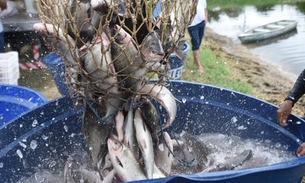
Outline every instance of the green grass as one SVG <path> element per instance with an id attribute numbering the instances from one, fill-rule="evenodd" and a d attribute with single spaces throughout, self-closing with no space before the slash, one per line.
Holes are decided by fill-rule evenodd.
<path id="1" fill-rule="evenodd" d="M 217 57 L 208 49 L 201 49 L 200 52 L 200 59 L 202 64 L 204 68 L 204 73 L 199 73 L 196 66 L 193 61 L 192 51 L 189 50 L 188 56 L 184 64 L 183 73 L 181 79 L 191 81 L 217 86 L 230 89 L 244 93 L 252 94 L 252 89 L 250 85 L 245 82 L 235 80 L 230 78 L 232 74 L 230 71 L 224 60 Z"/>

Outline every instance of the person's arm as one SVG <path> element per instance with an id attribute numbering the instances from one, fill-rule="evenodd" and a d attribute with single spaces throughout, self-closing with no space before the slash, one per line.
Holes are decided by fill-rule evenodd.
<path id="1" fill-rule="evenodd" d="M 292 89 L 284 100 L 284 102 L 280 104 L 279 108 L 277 111 L 277 119 L 280 125 L 285 126 L 287 121 L 287 119 L 291 112 L 294 105 L 300 98 L 302 96 L 305 94 L 305 70 L 303 70 L 303 71 L 298 77 Z"/>
<path id="2" fill-rule="evenodd" d="M 0 0 L 0 6 L 1 10 L 3 10 L 7 8 L 7 4 L 6 0 Z"/>
<path id="3" fill-rule="evenodd" d="M 292 89 L 285 99 L 286 100 L 290 100 L 293 104 L 294 105 L 305 93 L 305 70 L 303 70 L 301 74 L 298 77 Z"/>

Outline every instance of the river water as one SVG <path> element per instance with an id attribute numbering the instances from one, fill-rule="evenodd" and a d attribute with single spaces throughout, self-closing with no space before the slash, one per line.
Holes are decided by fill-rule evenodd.
<path id="1" fill-rule="evenodd" d="M 258 26 L 271 22 L 283 19 L 290 19 L 298 21 L 297 30 L 291 32 L 275 38 L 252 44 L 245 44 L 251 51 L 259 55 L 264 60 L 277 65 L 281 69 L 296 76 L 305 68 L 305 42 L 304 44 L 305 36 L 305 2 L 295 4 L 280 4 L 264 7 L 246 6 L 240 9 L 233 9 L 224 10 L 216 7 L 211 9 L 209 13 L 210 20 L 207 26 L 217 33 L 223 35 L 227 36 L 232 39 L 235 43 L 242 44 L 238 38 L 238 35 L 245 31 Z"/>

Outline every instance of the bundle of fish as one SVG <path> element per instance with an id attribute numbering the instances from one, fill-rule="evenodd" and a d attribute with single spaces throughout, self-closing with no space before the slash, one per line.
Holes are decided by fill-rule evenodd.
<path id="1" fill-rule="evenodd" d="M 35 0 L 41 22 L 34 25 L 34 29 L 43 36 L 46 44 L 53 48 L 65 63 L 66 70 L 65 74 L 67 84 L 70 90 L 70 97 L 74 99 L 76 105 L 84 106 L 83 130 L 90 157 L 92 168 L 96 174 L 94 182 L 107 182 L 115 176 L 121 181 L 127 181 L 165 176 L 169 174 L 166 170 L 162 172 L 162 166 L 157 167 L 153 157 L 160 142 L 160 136 L 169 138 L 168 134 L 161 132 L 166 128 L 171 125 L 175 118 L 177 110 L 176 100 L 166 86 L 166 82 L 169 78 L 168 73 L 169 69 L 168 57 L 174 52 L 182 57 L 183 49 L 181 42 L 187 27 L 196 12 L 197 0 L 186 1 L 180 0 L 164 1 L 160 0 Z M 165 123 L 160 120 L 159 113 L 152 101 L 159 102 L 168 115 Z M 128 174 L 123 170 L 129 167 L 135 169 L 134 174 Z M 128 154 L 129 160 L 121 159 L 124 153 Z M 152 77 L 157 78 L 155 82 L 150 82 Z"/>

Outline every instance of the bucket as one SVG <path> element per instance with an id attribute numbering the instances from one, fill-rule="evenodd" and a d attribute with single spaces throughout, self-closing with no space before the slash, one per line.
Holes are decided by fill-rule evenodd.
<path id="1" fill-rule="evenodd" d="M 189 48 L 189 46 L 186 41 L 180 41 L 182 42 L 178 44 L 183 44 L 183 49 L 179 55 L 179 57 L 176 53 L 172 53 L 169 57 L 170 70 L 168 71 L 170 72 L 169 74 L 171 78 L 171 79 L 175 80 L 179 80 L 181 78 L 182 72 L 183 67 L 185 59 L 186 59 Z"/>
<path id="2" fill-rule="evenodd" d="M 276 121 L 276 113 L 277 107 L 271 104 L 256 98 L 241 93 L 212 86 L 178 80 L 172 80 L 169 88 L 177 99 L 184 102 L 177 103 L 178 107 L 177 116 L 171 127 L 167 130 L 171 133 L 185 130 L 195 135 L 205 133 L 220 133 L 231 135 L 236 135 L 242 138 L 252 138 L 262 140 L 268 139 L 272 144 L 280 143 L 296 156 L 294 152 L 301 142 L 305 140 L 305 122 L 299 118 L 293 115 L 289 115 L 289 124 L 284 128 L 278 125 Z M 16 182 L 22 177 L 32 176 L 38 167 L 52 170 L 58 168 L 63 168 L 63 159 L 73 151 L 84 145 L 81 133 L 81 118 L 83 113 L 81 109 L 75 110 L 71 101 L 68 97 L 62 97 L 35 109 L 6 125 L 0 131 L 0 182 Z M 196 182 L 217 183 L 300 183 L 305 171 L 305 156 L 266 166 L 251 168 L 240 170 L 224 171 L 208 173 L 199 173 L 188 175 L 184 174 L 169 176 L 165 178 L 145 180 L 137 182 L 150 183 L 159 183 L 163 182 L 174 183 Z M 244 125 L 244 129 L 237 128 Z M 232 124 L 232 119 L 235 119 Z"/>
<path id="3" fill-rule="evenodd" d="M 46 63 L 47 67 L 51 72 L 53 76 L 55 83 L 59 91 L 62 95 L 64 95 L 68 94 L 68 87 L 66 83 L 65 74 L 65 64 L 61 57 L 56 54 L 55 52 L 52 52 L 44 56 L 42 60 Z"/>
<path id="4" fill-rule="evenodd" d="M 0 85 L 0 129 L 3 124 L 4 124 L 17 117 L 32 109 L 37 107 L 47 102 L 48 101 L 46 97 L 39 92 L 29 88 L 20 86 L 10 85 Z"/>

